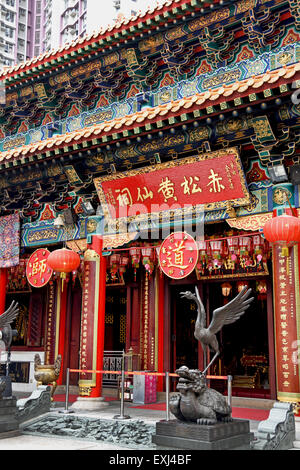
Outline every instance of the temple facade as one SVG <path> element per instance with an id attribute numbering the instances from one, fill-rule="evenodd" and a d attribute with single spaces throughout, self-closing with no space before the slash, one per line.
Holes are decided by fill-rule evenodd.
<path id="1" fill-rule="evenodd" d="M 38 352 L 45 363 L 53 363 L 58 354 L 62 354 L 62 372 L 58 383 L 65 384 L 67 368 L 83 370 L 120 370 L 122 351 L 133 353 L 134 369 L 172 373 L 181 365 L 203 368 L 203 351 L 194 334 L 197 309 L 195 302 L 182 298 L 180 292 L 199 290 L 209 323 L 214 310 L 232 300 L 245 285 L 253 289 L 254 301 L 240 321 L 225 327 L 220 334 L 220 355 L 210 368 L 211 375 L 233 375 L 233 395 L 294 402 L 296 411 L 300 397 L 300 382 L 298 356 L 299 330 L 299 249 L 297 243 L 284 251 L 268 242 L 262 228 L 273 217 L 286 212 L 299 218 L 300 61 L 300 11 L 295 0 L 171 0 L 128 19 L 123 18 L 113 26 L 1 71 L 0 138 L 0 305 L 2 312 L 13 298 L 20 303 L 20 313 L 16 321 L 19 336 L 12 342 L 12 368 L 15 389 L 30 390 L 33 386 L 33 356 Z M 88 398 L 101 397 L 105 387 L 116 387 L 114 376 L 80 372 L 71 374 L 71 384 L 78 387 L 78 395 Z M 59 270 L 50 271 L 46 261 L 49 253 L 64 248 L 78 254 L 81 264 L 61 277 Z M 186 241 L 191 235 L 198 249 L 187 257 Z M 164 381 L 159 377 L 156 390 L 164 391 Z M 222 391 L 223 383 L 216 381 L 216 386 Z"/>

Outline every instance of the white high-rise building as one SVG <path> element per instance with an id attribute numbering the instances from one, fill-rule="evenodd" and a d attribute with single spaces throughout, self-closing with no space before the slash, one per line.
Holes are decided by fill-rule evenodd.
<path id="1" fill-rule="evenodd" d="M 126 17 L 134 16 L 139 10 L 144 10 L 148 7 L 156 4 L 156 0 L 44 0 L 45 4 L 43 52 L 58 47 L 67 42 L 71 42 L 81 36 L 92 33 L 110 24 L 111 25 L 116 21 L 119 15 L 123 15 Z"/>
<path id="2" fill-rule="evenodd" d="M 112 25 L 120 14 L 126 17 L 134 16 L 139 10 L 143 11 L 157 3 L 156 0 L 112 0 L 108 1 L 104 0 L 87 0 L 88 4 L 87 17 L 87 33 L 99 30 L 101 26 L 102 28 L 109 24 Z"/>
<path id="3" fill-rule="evenodd" d="M 10 66 L 14 64 L 25 60 L 30 57 L 29 48 L 31 29 L 29 24 L 31 20 L 30 17 L 30 12 L 32 0 L 0 0 L 0 15 L 1 19 L 0 38 L 0 65 L 5 66 Z"/>
<path id="4" fill-rule="evenodd" d="M 127 17 L 133 16 L 140 10 L 144 10 L 156 4 L 158 0 L 0 0 L 0 14 L 1 18 L 0 39 L 0 66 L 10 66 L 26 60 L 50 50 L 55 49 L 67 42 L 71 42 L 86 34 L 90 34 L 114 23 L 121 14 Z"/>

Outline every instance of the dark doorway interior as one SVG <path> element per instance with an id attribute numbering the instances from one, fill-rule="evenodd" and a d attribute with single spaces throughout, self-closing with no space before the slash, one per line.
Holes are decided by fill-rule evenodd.
<path id="1" fill-rule="evenodd" d="M 256 281 L 254 280 L 249 282 L 249 287 L 252 288 L 254 300 L 243 316 L 234 323 L 229 325 L 225 325 L 217 335 L 219 341 L 221 352 L 220 357 L 213 366 L 211 373 L 216 374 L 233 375 L 233 387 L 241 389 L 240 392 L 247 389 L 258 390 L 269 390 L 268 375 L 269 355 L 268 340 L 267 296 L 258 294 L 256 290 Z M 222 283 L 213 282 L 208 285 L 209 307 L 210 320 L 214 310 L 224 304 L 224 302 L 232 300 L 238 293 L 237 282 L 231 282 L 232 288 L 230 296 L 226 299 L 222 294 Z"/>
<path id="2" fill-rule="evenodd" d="M 183 365 L 193 369 L 198 367 L 198 343 L 194 336 L 194 329 L 197 316 L 197 308 L 195 302 L 181 297 L 179 292 L 190 291 L 194 292 L 194 285 L 183 285 L 181 286 L 171 286 L 171 330 L 172 340 L 171 363 L 174 371 L 178 368 Z"/>
<path id="3" fill-rule="evenodd" d="M 104 351 L 120 351 L 125 350 L 126 336 L 126 319 L 127 297 L 127 289 L 123 288 L 116 287 L 112 288 L 107 288 L 106 295 L 105 329 L 105 338 Z"/>

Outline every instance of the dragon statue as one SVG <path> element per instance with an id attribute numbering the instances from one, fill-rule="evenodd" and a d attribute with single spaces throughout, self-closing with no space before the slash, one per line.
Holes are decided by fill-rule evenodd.
<path id="1" fill-rule="evenodd" d="M 170 403 L 170 409 L 177 419 L 184 421 L 189 421 L 207 425 L 214 424 L 218 421 L 228 422 L 231 421 L 231 409 L 224 396 L 215 390 L 207 387 L 205 374 L 198 370 L 189 369 L 185 366 L 181 366 L 176 372 L 180 378 L 176 389 L 181 393 L 171 396 Z"/>

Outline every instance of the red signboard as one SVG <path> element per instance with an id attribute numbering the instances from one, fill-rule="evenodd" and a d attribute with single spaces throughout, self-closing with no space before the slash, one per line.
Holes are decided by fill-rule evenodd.
<path id="1" fill-rule="evenodd" d="M 192 236 L 184 232 L 174 232 L 167 237 L 160 246 L 159 255 L 159 261 L 161 269 L 167 276 L 173 279 L 181 279 L 186 277 L 194 270 L 198 260 L 198 246 Z"/>
<path id="2" fill-rule="evenodd" d="M 225 151 L 212 152 L 194 157 L 177 160 L 153 166 L 98 178 L 94 180 L 102 206 L 107 205 L 105 215 L 114 219 L 125 218 L 134 218 L 145 215 L 200 205 L 204 205 L 205 210 L 224 209 L 230 200 L 234 206 L 249 204 L 249 193 L 247 189 L 241 164 L 237 150 L 233 148 Z"/>
<path id="3" fill-rule="evenodd" d="M 47 249 L 42 248 L 35 251 L 30 257 L 27 263 L 26 270 L 26 276 L 28 281 L 31 286 L 39 288 L 45 286 L 51 278 L 53 271 L 47 264 L 47 259 L 50 253 Z"/>
<path id="4" fill-rule="evenodd" d="M 277 398 L 281 401 L 287 401 L 296 402 L 300 401 L 299 364 L 299 359 L 297 353 L 299 346 L 298 316 L 299 300 L 299 265 L 298 261 L 299 251 L 298 247 L 290 248 L 290 256 L 283 256 L 281 253 L 281 247 L 275 246 L 273 252 L 274 299 L 275 319 L 276 355 Z"/>

